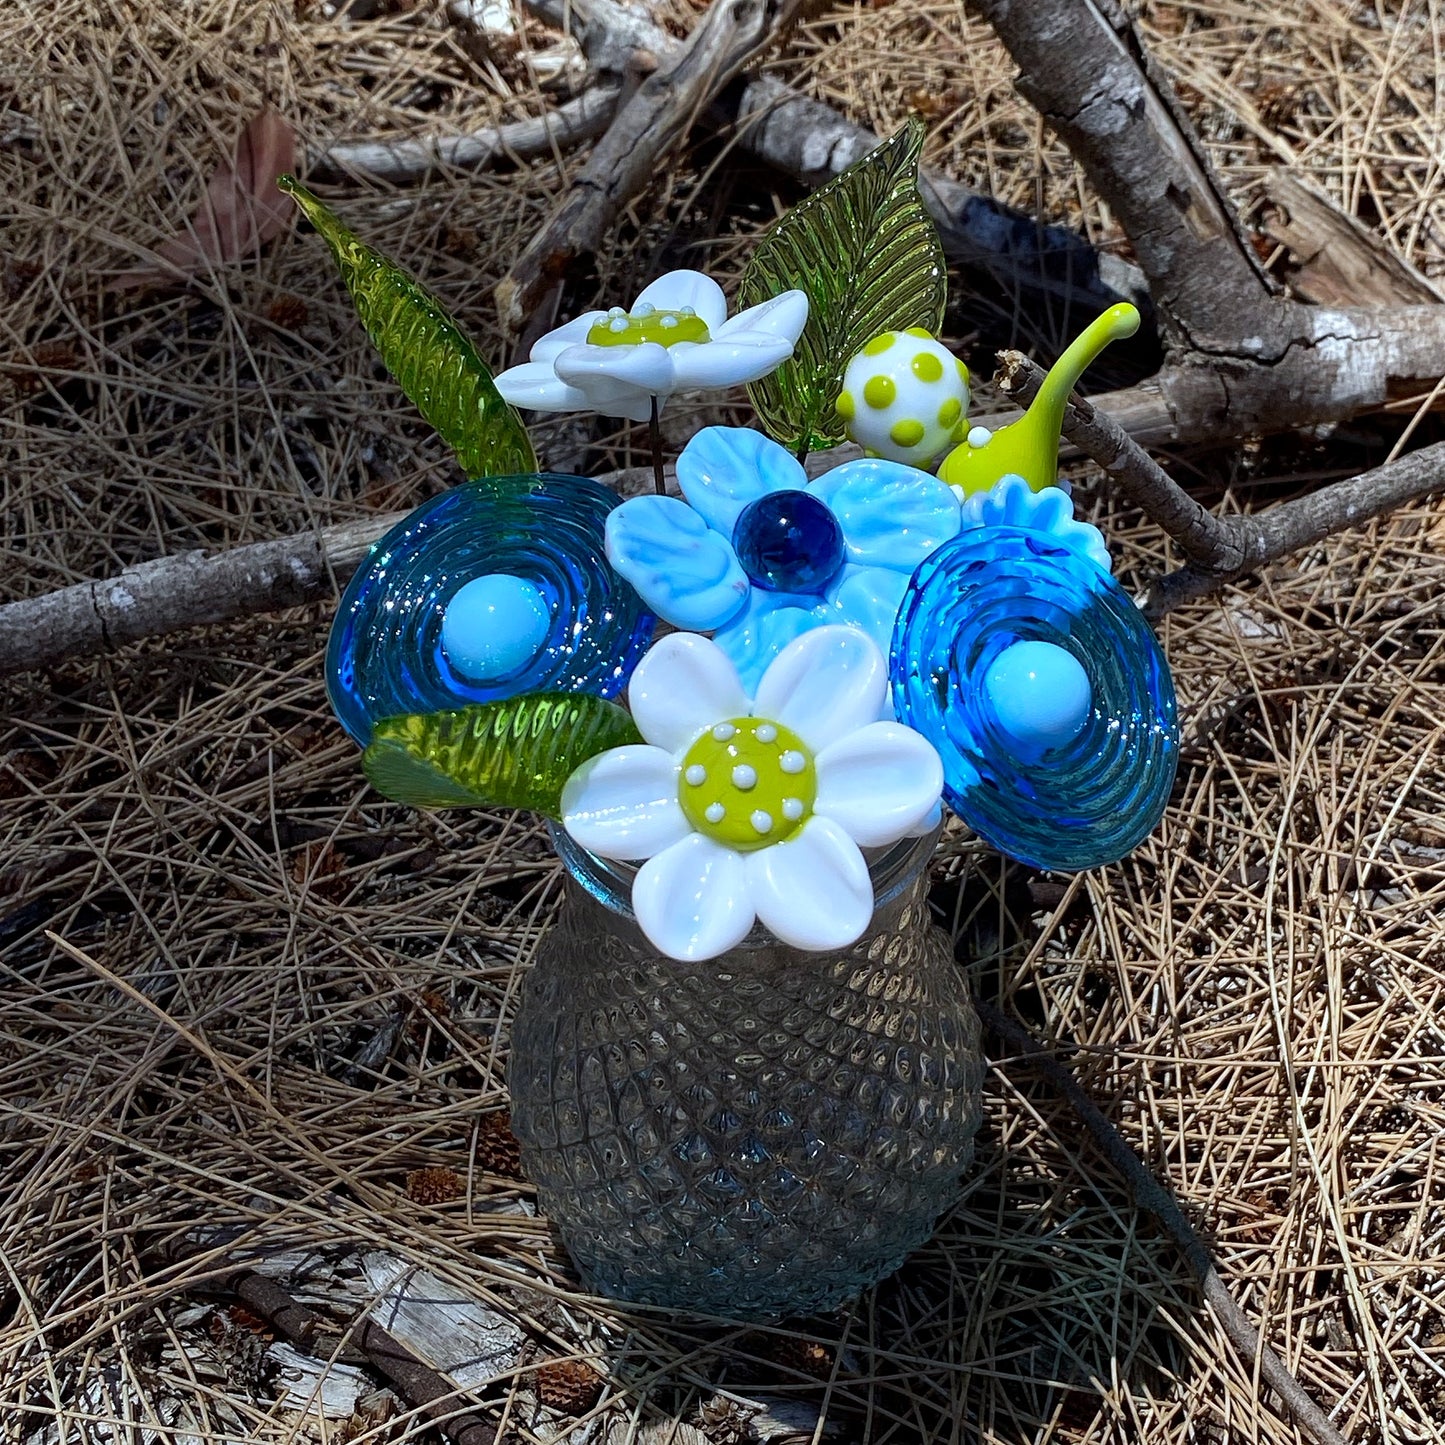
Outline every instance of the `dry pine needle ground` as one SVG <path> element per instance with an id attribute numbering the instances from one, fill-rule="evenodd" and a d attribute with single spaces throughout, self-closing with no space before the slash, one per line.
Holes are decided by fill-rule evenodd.
<path id="1" fill-rule="evenodd" d="M 266 1323 L 208 1295 L 176 1250 L 208 1229 L 251 1255 L 284 1254 L 291 1284 L 320 1308 L 347 1304 L 346 1261 L 377 1250 L 417 1263 L 533 1332 L 486 1407 L 512 1440 L 548 1440 L 581 1415 L 578 1438 L 745 1439 L 757 1431 L 730 1395 L 781 1394 L 816 1411 L 820 1435 L 853 1441 L 1293 1441 L 1224 1344 L 1176 1260 L 1055 1100 L 1023 1071 L 995 1074 L 979 1165 L 964 1203 L 904 1271 L 843 1316 L 784 1333 L 695 1327 L 581 1298 L 499 1129 L 517 982 L 557 899 L 557 868 L 535 822 L 503 814 L 416 815 L 372 795 L 324 705 L 321 609 L 178 638 L 0 684 L 0 1436 L 5 1442 L 430 1438 L 380 1386 L 336 1419 L 291 1389 Z M 1070 884 L 1007 865 L 960 834 L 939 858 L 935 899 L 981 991 L 1062 1041 L 1097 1099 L 1204 1229 L 1242 1302 L 1355 1441 L 1445 1441 L 1445 1315 L 1442 1311 L 1445 905 L 1445 509 L 1426 503 L 1168 620 L 1163 636 L 1180 688 L 1186 743 L 1177 791 L 1160 832 L 1128 861 Z M 443 450 L 379 371 L 315 237 L 295 234 L 187 291 L 111 297 L 104 282 L 177 228 L 246 118 L 270 100 L 295 122 L 301 143 L 434 132 L 537 113 L 542 97 L 517 53 L 478 54 L 435 6 L 390 3 L 349 24 L 308 3 L 12 0 L 0 49 L 0 178 L 6 209 L 0 323 L 0 599 L 30 595 L 190 545 L 241 543 L 417 502 L 454 480 Z M 1245 209 L 1270 165 L 1291 161 L 1430 276 L 1444 269 L 1436 7 L 1323 0 L 1152 3 L 1142 21 Z M 1010 92 L 1007 58 L 957 5 L 903 0 L 825 10 L 771 65 L 880 131 L 916 107 L 931 121 L 930 163 L 1126 250 L 1060 148 Z M 400 191 L 353 181 L 327 192 L 358 230 L 415 266 L 501 361 L 489 289 L 555 199 L 574 157 L 515 173 L 438 177 Z M 629 295 L 656 269 L 686 263 L 735 274 L 760 226 L 794 195 L 711 141 L 633 210 L 568 307 Z M 1245 505 L 1353 463 L 1342 435 L 1290 467 L 1269 452 L 1176 461 L 1220 505 Z M 546 433 L 554 465 L 625 462 L 639 437 L 566 422 Z M 1160 537 L 1128 513 L 1093 502 L 1130 576 L 1162 556 Z M 44 937 L 47 929 L 132 986 L 129 994 Z M 676 429 L 729 414 L 713 402 L 677 410 Z"/>

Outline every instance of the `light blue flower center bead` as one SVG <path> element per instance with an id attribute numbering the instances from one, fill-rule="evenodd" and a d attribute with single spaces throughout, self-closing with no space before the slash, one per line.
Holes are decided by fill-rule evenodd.
<path id="1" fill-rule="evenodd" d="M 504 572 L 477 577 L 463 585 L 445 605 L 441 630 L 441 647 L 455 670 L 474 682 L 492 682 L 526 667 L 546 642 L 551 626 L 551 616 L 542 591 L 532 583 Z"/>
<path id="2" fill-rule="evenodd" d="M 987 666 L 983 686 L 997 723 L 1025 756 L 1032 757 L 1066 744 L 1079 735 L 1088 722 L 1092 707 L 1092 690 L 1086 671 L 1074 655 L 1061 646 L 1043 641 L 1026 639 L 1008 646 Z"/>

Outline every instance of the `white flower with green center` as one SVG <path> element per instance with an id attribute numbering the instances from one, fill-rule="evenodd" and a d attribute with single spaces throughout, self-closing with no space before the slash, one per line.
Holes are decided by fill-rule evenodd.
<path id="1" fill-rule="evenodd" d="M 791 290 L 729 318 L 721 286 L 701 272 L 681 270 L 666 274 L 648 286 L 627 311 L 619 307 L 589 312 L 542 336 L 531 349 L 529 361 L 496 376 L 496 386 L 506 400 L 518 407 L 544 411 L 590 410 L 635 421 L 648 421 L 654 398 L 660 407 L 677 390 L 724 388 L 760 379 L 789 358 L 808 318 L 809 300 L 803 291 Z"/>
<path id="2" fill-rule="evenodd" d="M 827 626 L 800 635 L 771 662 L 750 702 L 730 660 L 714 642 L 696 634 L 674 633 L 657 642 L 635 670 L 627 696 L 643 742 L 599 753 L 571 775 L 562 795 L 562 822 L 577 844 L 602 858 L 643 862 L 632 887 L 632 907 L 642 931 L 663 954 L 683 961 L 711 958 L 742 942 L 758 920 L 784 943 L 813 951 L 846 947 L 866 930 L 875 902 L 863 848 L 882 847 L 919 832 L 934 818 L 944 780 L 940 757 L 924 736 L 899 723 L 878 721 L 888 686 L 887 660 L 867 634 L 848 626 Z"/>

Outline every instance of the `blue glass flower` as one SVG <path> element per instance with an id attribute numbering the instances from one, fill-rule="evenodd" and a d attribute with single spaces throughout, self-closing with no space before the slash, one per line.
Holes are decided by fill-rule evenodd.
<path id="1" fill-rule="evenodd" d="M 345 730 L 364 747 L 381 718 L 449 710 L 532 692 L 591 692 L 608 698 L 622 691 L 651 639 L 656 620 L 632 589 L 603 559 L 604 521 L 619 503 L 616 494 L 594 479 L 573 476 L 538 475 L 469 481 L 415 509 L 377 543 L 348 584 L 332 630 L 327 657 L 328 695 Z"/>
<path id="2" fill-rule="evenodd" d="M 646 495 L 627 501 L 608 516 L 606 528 L 607 559 L 659 616 L 680 629 L 711 632 L 752 693 L 768 665 L 791 640 L 813 627 L 843 623 L 864 629 L 886 655 L 892 639 L 895 619 L 915 568 L 959 530 L 960 503 L 948 485 L 917 469 L 878 458 L 847 463 L 810 483 L 800 463 L 784 447 L 750 429 L 714 427 L 698 432 L 677 460 L 678 481 L 687 500 Z"/>
<path id="3" fill-rule="evenodd" d="M 1000 852 L 1040 868 L 1074 870 L 1098 866 L 1122 858 L 1156 827 L 1171 792 L 1178 752 L 1175 696 L 1167 663 L 1144 617 L 1096 558 L 1094 545 L 1067 512 L 1050 502 L 1047 528 L 978 522 L 942 547 L 918 569 L 898 618 L 891 665 L 896 716 L 931 740 L 944 761 L 946 803 Z"/>

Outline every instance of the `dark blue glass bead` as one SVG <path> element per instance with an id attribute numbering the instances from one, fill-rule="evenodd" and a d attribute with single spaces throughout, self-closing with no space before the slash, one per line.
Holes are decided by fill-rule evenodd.
<path id="1" fill-rule="evenodd" d="M 734 529 L 733 546 L 742 567 L 754 585 L 768 591 L 795 593 L 821 593 L 841 568 L 844 558 L 843 532 L 836 518 L 824 503 L 805 491 L 790 489 L 773 492 L 750 503 L 739 515 Z"/>
<path id="2" fill-rule="evenodd" d="M 976 833 L 1010 857 L 1044 869 L 1080 870 L 1120 860 L 1157 826 L 1171 792 L 1179 748 L 1174 689 L 1166 661 L 1148 624 L 1123 589 L 1101 568 L 1040 532 L 1012 526 L 989 525 L 967 529 L 937 550 L 915 573 L 894 629 L 891 684 L 897 717 L 932 741 L 944 762 L 944 800 Z M 988 690 L 1004 654 L 1021 642 L 1046 643 L 1073 656 L 1087 676 L 1087 704 L 1054 747 L 1024 747 L 1002 718 Z"/>
<path id="3" fill-rule="evenodd" d="M 656 621 L 629 584 L 605 561 L 605 517 L 621 502 L 616 493 L 591 478 L 548 474 L 469 481 L 420 505 L 377 543 L 348 584 L 332 629 L 327 660 L 327 689 L 333 707 L 345 730 L 364 747 L 381 718 L 456 709 L 538 691 L 591 692 L 608 698 L 621 693 L 652 637 Z M 534 647 L 517 651 L 513 667 L 470 677 L 453 663 L 442 643 L 447 606 L 471 582 L 501 574 L 539 597 L 545 626 Z"/>

